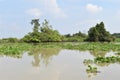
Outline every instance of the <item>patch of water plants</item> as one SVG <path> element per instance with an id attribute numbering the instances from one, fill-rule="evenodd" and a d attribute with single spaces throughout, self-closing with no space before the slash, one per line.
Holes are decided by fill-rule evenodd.
<path id="1" fill-rule="evenodd" d="M 87 50 L 92 51 L 109 51 L 111 50 L 116 51 L 120 51 L 120 44 L 110 43 L 98 43 L 100 42 L 93 43 L 95 42 L 91 43 L 85 42 L 78 43 L 72 42 L 73 43 L 67 42 L 53 42 L 49 43 L 50 42 L 46 43 L 41 43 L 35 44 L 21 43 L 0 43 L 0 55 L 17 55 L 21 54 L 26 51 L 32 50 L 32 49 L 36 48 L 40 49 L 41 48 L 55 48 L 70 49 L 74 49 L 83 51 Z"/>
<path id="2" fill-rule="evenodd" d="M 120 63 L 120 56 L 107 56 L 109 57 L 97 56 L 99 57 L 95 57 L 93 60 L 89 59 L 85 59 L 83 62 L 84 64 L 88 66 L 89 67 L 85 70 L 89 73 L 97 73 L 98 72 L 97 67 L 94 66 L 94 67 L 89 64 L 101 65 L 104 64 L 102 65 L 106 64 L 107 65 L 115 63 Z"/>
<path id="3" fill-rule="evenodd" d="M 5 44 L 1 44 L 0 47 L 0 55 L 4 55 L 8 56 L 17 57 L 18 58 L 22 56 L 23 52 L 27 51 L 33 46 L 31 46 L 28 44 L 22 43 L 24 44 L 20 43 L 3 43 Z"/>
<path id="4" fill-rule="evenodd" d="M 88 64 L 88 68 L 85 70 L 89 73 L 97 73 L 98 71 L 97 67 L 89 65 Z"/>
<path id="5" fill-rule="evenodd" d="M 0 56 L 4 55 L 5 56 L 9 56 L 18 58 L 22 57 L 22 55 L 23 53 L 29 51 L 27 52 L 31 52 L 32 49 L 33 53 L 36 53 L 36 49 L 39 50 L 43 49 L 44 48 L 54 48 L 52 49 L 56 48 L 60 48 L 58 44 L 57 46 L 56 42 L 55 44 L 47 43 L 34 44 L 22 43 L 1 43 L 0 46 Z"/>
<path id="6" fill-rule="evenodd" d="M 94 62 L 97 63 L 120 63 L 120 56 L 113 56 L 103 57 L 99 56 L 95 58 L 94 57 Z"/>
<path id="7" fill-rule="evenodd" d="M 120 56 L 111 56 L 105 57 L 99 56 L 95 58 L 93 59 L 95 60 L 87 59 L 86 59 L 82 62 L 85 64 L 91 64 L 96 63 L 94 64 L 107 63 L 120 63 Z"/>
<path id="8" fill-rule="evenodd" d="M 97 51 L 110 51 L 111 50 L 116 51 L 120 51 L 120 44 L 110 43 L 103 43 L 95 42 L 97 43 L 93 42 L 94 43 L 90 42 L 92 43 L 79 43 L 75 45 L 70 43 L 68 44 L 63 45 L 63 48 L 71 49 L 84 50 Z"/>

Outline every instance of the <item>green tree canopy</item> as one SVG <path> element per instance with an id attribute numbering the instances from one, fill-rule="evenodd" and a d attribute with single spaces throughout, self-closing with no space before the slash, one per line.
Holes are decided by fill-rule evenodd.
<path id="1" fill-rule="evenodd" d="M 46 20 L 44 20 L 44 23 L 43 21 L 42 25 L 40 29 L 41 33 L 40 40 L 43 42 L 52 42 L 61 41 L 62 39 L 62 37 L 57 30 L 53 30 L 51 25 L 48 24 L 50 23 Z"/>
<path id="2" fill-rule="evenodd" d="M 85 41 L 98 42 L 98 41 L 101 42 L 107 42 L 105 41 L 109 42 L 114 41 L 114 39 L 108 31 L 106 31 L 105 27 L 103 22 L 101 22 L 101 23 L 96 25 L 96 26 L 89 29 L 88 33 L 88 37 Z"/>
<path id="3" fill-rule="evenodd" d="M 42 24 L 40 26 L 39 19 L 33 19 L 31 22 L 32 25 L 34 25 L 33 30 L 34 31 L 30 32 L 26 35 L 24 37 L 22 40 L 25 42 L 27 42 L 31 43 L 32 41 L 32 43 L 47 42 L 61 41 L 62 40 L 61 36 L 57 30 L 53 30 L 51 25 L 49 25 L 49 23 L 45 18 L 44 22 L 40 23 Z"/>
<path id="4" fill-rule="evenodd" d="M 39 27 L 40 29 L 39 19 L 32 19 L 31 24 L 32 25 L 34 25 L 33 30 L 34 31 L 30 32 L 22 38 L 23 41 L 31 43 L 32 41 L 32 43 L 36 43 L 40 42 L 40 38 L 39 40 L 40 36 Z"/>

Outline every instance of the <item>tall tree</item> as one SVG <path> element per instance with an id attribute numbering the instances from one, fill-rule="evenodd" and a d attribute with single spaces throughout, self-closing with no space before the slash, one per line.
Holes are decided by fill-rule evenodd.
<path id="1" fill-rule="evenodd" d="M 40 38 L 39 26 L 40 27 L 39 19 L 34 19 L 31 21 L 31 25 L 34 25 L 33 30 L 31 33 L 30 31 L 27 35 L 26 34 L 22 40 L 26 42 L 32 43 L 30 42 L 35 43 L 41 42 L 40 41 L 39 37 Z"/>
<path id="2" fill-rule="evenodd" d="M 40 27 L 41 34 L 40 39 L 41 37 L 41 41 L 46 42 L 52 42 L 57 41 L 61 41 L 61 36 L 57 30 L 53 30 L 51 25 L 49 25 L 49 22 L 45 19 L 43 23 L 42 24 L 41 29 Z"/>
<path id="3" fill-rule="evenodd" d="M 96 25 L 96 26 L 89 29 L 88 34 L 88 39 L 87 37 L 86 41 L 91 41 L 95 42 L 100 41 L 98 42 L 103 42 L 108 41 L 106 42 L 114 41 L 114 37 L 112 37 L 110 33 L 107 31 L 106 30 L 103 22 L 101 22 L 101 23 Z"/>
<path id="4" fill-rule="evenodd" d="M 51 25 L 49 25 L 49 22 L 45 19 L 41 26 L 40 27 L 39 19 L 33 19 L 31 22 L 32 25 L 34 25 L 33 30 L 34 31 L 30 32 L 26 35 L 24 37 L 22 40 L 26 42 L 38 43 L 41 42 L 48 42 L 61 41 L 61 36 L 57 30 L 53 30 Z"/>
<path id="5" fill-rule="evenodd" d="M 39 25 L 40 27 L 39 19 L 34 19 L 31 21 L 31 25 L 34 25 L 33 32 L 39 32 Z"/>

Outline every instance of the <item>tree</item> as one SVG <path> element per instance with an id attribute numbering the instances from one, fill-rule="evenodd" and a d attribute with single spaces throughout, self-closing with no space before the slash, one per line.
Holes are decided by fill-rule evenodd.
<path id="1" fill-rule="evenodd" d="M 120 33 L 113 33 L 112 36 L 117 37 L 115 38 L 120 38 Z"/>
<path id="2" fill-rule="evenodd" d="M 101 42 L 107 42 L 105 41 L 109 42 L 114 41 L 114 37 L 112 37 L 108 31 L 107 32 L 104 26 L 104 23 L 102 21 L 101 23 L 96 25 L 96 26 L 89 29 L 88 33 L 88 37 L 85 41 L 98 42 L 98 41 Z"/>
<path id="3" fill-rule="evenodd" d="M 40 27 L 39 19 L 33 19 L 31 22 L 32 25 L 34 25 L 33 30 L 34 31 L 30 32 L 26 35 L 24 37 L 22 40 L 22 41 L 31 43 L 32 41 L 32 43 L 47 42 L 55 42 L 53 41 L 57 42 L 55 41 L 61 41 L 62 39 L 62 38 L 58 31 L 57 30 L 53 30 L 51 25 L 49 25 L 49 22 L 45 19 L 41 26 Z"/>
<path id="4" fill-rule="evenodd" d="M 19 39 L 10 37 L 11 38 L 4 38 L 0 40 L 0 43 L 14 43 L 19 42 Z"/>
<path id="5" fill-rule="evenodd" d="M 89 36 L 88 39 L 90 41 L 95 41 L 95 42 L 99 40 L 99 33 L 95 27 L 94 27 L 90 28 L 90 30 L 88 32 Z"/>
<path id="6" fill-rule="evenodd" d="M 77 33 L 73 34 L 73 37 L 77 37 L 84 38 L 86 37 L 86 34 L 85 34 L 80 31 Z"/>
<path id="7" fill-rule="evenodd" d="M 57 30 L 53 30 L 51 25 L 49 25 L 49 22 L 45 19 L 43 23 L 42 24 L 41 28 L 40 29 L 41 32 L 40 39 L 42 42 L 52 42 L 61 41 L 61 36 Z"/>
<path id="8" fill-rule="evenodd" d="M 39 28 L 40 24 L 39 23 L 39 19 L 34 19 L 31 21 L 31 25 L 34 25 L 33 32 L 36 33 L 34 32 L 39 32 Z"/>
<path id="9" fill-rule="evenodd" d="M 34 19 L 31 21 L 31 25 L 34 25 L 33 30 L 34 31 L 30 32 L 26 35 L 24 37 L 22 40 L 26 42 L 33 43 L 39 43 L 40 41 L 39 37 L 40 38 L 39 26 L 40 28 L 39 19 Z"/>

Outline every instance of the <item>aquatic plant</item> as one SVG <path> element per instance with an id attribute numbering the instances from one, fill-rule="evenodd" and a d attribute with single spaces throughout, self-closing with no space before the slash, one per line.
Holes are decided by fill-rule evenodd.
<path id="1" fill-rule="evenodd" d="M 86 65 L 91 64 L 95 63 L 94 62 L 93 60 L 89 59 L 84 59 L 83 63 Z"/>
<path id="2" fill-rule="evenodd" d="M 120 62 L 120 57 L 119 56 L 115 56 L 105 57 L 98 56 L 100 57 L 96 57 L 94 60 L 95 63 L 115 63 Z"/>
<path id="3" fill-rule="evenodd" d="M 97 67 L 89 65 L 88 64 L 88 68 L 85 70 L 89 73 L 97 73 L 98 72 Z"/>
<path id="4" fill-rule="evenodd" d="M 110 51 L 111 50 L 116 51 L 120 51 L 120 44 L 110 43 L 103 43 L 95 42 L 97 43 L 93 42 L 91 43 L 79 43 L 75 45 L 70 43 L 68 44 L 63 44 L 63 46 L 61 47 L 68 49 L 73 49 L 80 50 L 84 50 L 97 51 Z"/>
<path id="5" fill-rule="evenodd" d="M 22 43 L 24 44 L 20 43 L 22 44 L 18 43 L 12 43 L 14 44 L 10 43 L 4 44 L 6 43 L 0 45 L 0 55 L 12 56 L 15 57 L 20 58 L 22 56 L 23 52 L 27 51 L 33 46 L 31 46 L 28 44 Z"/>

